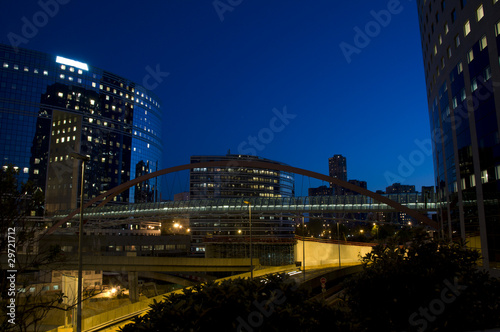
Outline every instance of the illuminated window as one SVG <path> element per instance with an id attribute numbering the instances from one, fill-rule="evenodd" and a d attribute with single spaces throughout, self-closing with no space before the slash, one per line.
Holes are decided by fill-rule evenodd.
<path id="1" fill-rule="evenodd" d="M 95 105 L 95 100 L 91 99 L 90 102 L 91 105 Z"/>
<path id="2" fill-rule="evenodd" d="M 66 67 L 65 65 L 61 65 L 60 67 L 63 71 L 64 69 L 65 71 Z"/>
<path id="3" fill-rule="evenodd" d="M 434 55 L 438 54 L 437 53 L 437 47 L 438 46 L 434 45 Z"/>
<path id="4" fill-rule="evenodd" d="M 34 71 L 35 74 L 38 74 L 39 72 L 39 70 L 35 68 Z"/>
<path id="5" fill-rule="evenodd" d="M 460 44 L 460 38 L 458 34 L 455 36 L 455 46 L 458 48 Z"/>
<path id="6" fill-rule="evenodd" d="M 29 69 L 26 65 L 24 68 L 25 73 L 26 72 L 30 71 L 29 70 Z"/>
<path id="7" fill-rule="evenodd" d="M 488 174 L 486 170 L 485 170 L 481 172 L 481 182 L 484 183 L 488 182 Z"/>
<path id="8" fill-rule="evenodd" d="M 61 92 L 60 92 L 57 94 L 59 95 L 57 96 L 62 98 L 63 97 L 63 93 Z"/>
<path id="9" fill-rule="evenodd" d="M 18 65 L 14 65 L 14 70 L 18 70 L 19 68 L 19 66 Z"/>
<path id="10" fill-rule="evenodd" d="M 471 90 L 472 92 L 476 91 L 478 87 L 476 78 L 474 78 L 471 83 Z"/>
<path id="11" fill-rule="evenodd" d="M 485 49 L 487 46 L 487 40 L 485 34 L 481 39 L 479 43 L 480 47 L 480 49 L 481 51 Z"/>
<path id="12" fill-rule="evenodd" d="M 63 79 L 65 78 L 65 75 L 64 74 L 60 74 L 60 78 Z"/>
<path id="13" fill-rule="evenodd" d="M 92 82 L 92 87 L 96 88 L 95 87 L 97 86 L 96 82 Z"/>
<path id="14" fill-rule="evenodd" d="M 439 44 L 442 45 L 442 36 L 440 33 L 438 38 L 439 40 Z"/>
<path id="15" fill-rule="evenodd" d="M 47 76 L 48 75 L 48 71 L 44 70 L 43 73 L 43 75 Z"/>
<path id="16" fill-rule="evenodd" d="M 476 11 L 477 17 L 477 21 L 480 21 L 484 16 L 484 12 L 483 5 L 481 4 Z"/>
<path id="17" fill-rule="evenodd" d="M 500 35 L 500 21 L 498 21 L 495 26 L 496 36 Z"/>
<path id="18" fill-rule="evenodd" d="M 470 49 L 468 53 L 467 54 L 468 63 L 470 63 L 474 60 L 474 56 L 473 49 Z"/>
<path id="19" fill-rule="evenodd" d="M 91 136 L 87 136 L 87 139 L 90 143 L 92 141 L 92 137 Z"/>
<path id="20" fill-rule="evenodd" d="M 8 68 L 9 67 L 8 63 L 5 63 L 4 61 L 3 66 L 4 68 Z"/>
<path id="21" fill-rule="evenodd" d="M 463 66 L 462 62 L 459 62 L 457 66 L 457 70 L 458 74 L 462 73 L 463 71 Z"/>
<path id="22" fill-rule="evenodd" d="M 468 19 L 464 25 L 464 36 L 467 36 L 471 31 L 470 22 Z"/>

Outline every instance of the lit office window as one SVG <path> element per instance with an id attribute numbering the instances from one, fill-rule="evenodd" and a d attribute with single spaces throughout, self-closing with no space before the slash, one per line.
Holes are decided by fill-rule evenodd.
<path id="1" fill-rule="evenodd" d="M 473 49 L 470 49 L 468 53 L 467 54 L 468 63 L 470 63 L 474 60 L 474 56 Z"/>
<path id="2" fill-rule="evenodd" d="M 78 70 L 78 74 L 81 74 L 79 75 L 83 74 L 83 72 L 80 68 L 80 70 Z"/>
<path id="3" fill-rule="evenodd" d="M 65 78 L 65 75 L 64 74 L 60 74 L 60 78 L 63 79 Z"/>
<path id="4" fill-rule="evenodd" d="M 439 40 L 439 44 L 442 45 L 442 36 L 440 33 L 438 38 Z"/>
<path id="5" fill-rule="evenodd" d="M 480 49 L 481 51 L 485 49 L 487 46 L 487 40 L 485 34 L 481 39 L 479 43 L 480 47 Z"/>
<path id="6" fill-rule="evenodd" d="M 482 170 L 484 171 L 481 171 L 481 182 L 484 183 L 488 182 L 488 172 L 486 170 Z"/>
<path id="7" fill-rule="evenodd" d="M 58 93 L 58 97 L 59 97 L 63 98 L 63 94 L 64 93 L 60 92 Z"/>
<path id="8" fill-rule="evenodd" d="M 470 21 L 468 20 L 464 25 L 464 36 L 466 36 L 471 32 Z"/>
<path id="9" fill-rule="evenodd" d="M 471 83 L 471 92 L 472 92 L 476 91 L 478 87 L 476 78 L 474 78 Z"/>
<path id="10" fill-rule="evenodd" d="M 462 62 L 459 62 L 457 66 L 457 70 L 458 74 L 461 74 L 463 71 L 463 66 Z"/>
<path id="11" fill-rule="evenodd" d="M 48 72 L 49 71 L 45 70 L 43 71 L 43 75 L 48 76 Z"/>
<path id="12" fill-rule="evenodd" d="M 4 61 L 3 66 L 4 68 L 8 68 L 9 67 L 8 63 L 5 63 Z"/>
<path id="13" fill-rule="evenodd" d="M 487 66 L 485 70 L 484 71 L 484 80 L 487 81 L 490 79 L 491 79 L 491 70 L 490 66 Z"/>
<path id="14" fill-rule="evenodd" d="M 18 70 L 19 68 L 19 66 L 18 65 L 14 65 L 14 70 Z"/>
<path id="15" fill-rule="evenodd" d="M 60 67 L 63 71 L 64 69 L 65 71 L 66 67 L 65 65 L 61 65 Z"/>
<path id="16" fill-rule="evenodd" d="M 29 69 L 26 65 L 24 68 L 25 73 L 26 72 L 30 71 L 29 70 Z"/>
<path id="17" fill-rule="evenodd" d="M 434 45 L 434 55 L 438 54 L 437 53 L 437 47 L 438 46 Z"/>
<path id="18" fill-rule="evenodd" d="M 484 16 L 484 11 L 482 3 L 478 8 L 476 12 L 477 16 L 477 21 L 480 21 Z"/>

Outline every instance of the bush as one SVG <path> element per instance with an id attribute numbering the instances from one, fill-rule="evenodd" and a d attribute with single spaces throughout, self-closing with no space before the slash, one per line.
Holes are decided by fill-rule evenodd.
<path id="1" fill-rule="evenodd" d="M 490 278 L 488 274 L 477 269 L 476 263 L 480 258 L 479 253 L 466 247 L 463 243 L 451 243 L 429 239 L 424 232 L 417 232 L 410 245 L 398 245 L 397 238 L 386 245 L 378 245 L 362 259 L 364 270 L 346 283 L 346 302 L 352 314 L 352 319 L 358 322 L 362 330 L 409 331 L 437 330 L 442 331 L 469 331 L 500 326 L 500 282 L 496 279 Z"/>
<path id="2" fill-rule="evenodd" d="M 338 324 L 342 322 L 341 313 L 327 306 L 322 302 L 308 301 L 309 295 L 305 291 L 298 289 L 295 283 L 286 275 L 275 275 L 266 278 L 238 279 L 217 283 L 211 282 L 196 286 L 191 289 L 185 289 L 182 294 L 174 294 L 166 296 L 164 301 L 156 302 L 151 305 L 151 310 L 145 315 L 135 319 L 134 323 L 127 325 L 121 329 L 122 332 L 143 331 L 289 331 L 323 331 L 327 325 L 329 331 L 339 330 Z"/>

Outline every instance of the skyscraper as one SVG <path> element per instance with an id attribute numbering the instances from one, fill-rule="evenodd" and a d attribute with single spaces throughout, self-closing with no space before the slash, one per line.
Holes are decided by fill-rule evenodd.
<path id="1" fill-rule="evenodd" d="M 417 3 L 428 100 L 428 109 L 432 136 L 436 192 L 441 203 L 441 209 L 438 214 L 442 233 L 448 237 L 460 237 L 478 245 L 484 258 L 484 266 L 498 266 L 500 259 L 500 210 L 498 201 L 500 189 L 500 140 L 499 136 L 500 120 L 500 91 L 494 81 L 500 79 L 499 53 L 500 39 L 500 4 L 498 0 L 419 0 Z"/>
<path id="2" fill-rule="evenodd" d="M 194 254 L 201 254 L 205 253 L 206 257 L 217 258 L 235 258 L 248 257 L 249 249 L 249 239 L 251 229 L 254 256 L 259 258 L 261 263 L 271 265 L 291 264 L 294 260 L 292 256 L 294 240 L 294 220 L 291 215 L 284 213 L 280 214 L 270 213 L 252 213 L 252 228 L 250 228 L 249 215 L 246 208 L 243 213 L 228 213 L 224 216 L 213 217 L 209 214 L 202 213 L 190 217 L 190 227 L 192 239 L 192 249 Z M 259 204 L 267 199 L 293 197 L 295 184 L 293 174 L 272 169 L 272 164 L 283 164 L 278 162 L 254 156 L 244 155 L 233 155 L 228 153 L 224 156 L 191 156 L 191 164 L 213 161 L 222 161 L 227 162 L 227 166 L 222 167 L 198 168 L 190 169 L 190 200 L 206 199 L 237 202 L 247 198 L 253 204 Z M 256 161 L 269 163 L 271 169 L 262 169 L 238 166 L 238 161 Z"/>
<path id="3" fill-rule="evenodd" d="M 63 209 L 76 208 L 79 197 L 79 162 L 70 158 L 71 151 L 91 156 L 86 165 L 84 192 L 84 200 L 88 200 L 139 175 L 156 170 L 162 154 L 161 131 L 161 108 L 159 99 L 152 92 L 133 82 L 109 72 L 75 60 L 26 49 L 16 49 L 0 44 L 0 154 L 2 167 L 13 167 L 19 171 L 21 181 L 31 180 L 45 192 L 45 208 L 48 213 Z M 125 203 L 152 199 L 156 190 L 151 183 L 144 183 L 122 193 L 116 197 L 114 203 Z"/>
<path id="4" fill-rule="evenodd" d="M 341 155 L 335 155 L 329 159 L 329 176 L 345 181 L 347 181 L 347 173 L 346 158 Z M 332 184 L 331 182 L 330 186 L 333 190 L 333 195 L 344 195 L 344 188 L 340 186 Z"/>

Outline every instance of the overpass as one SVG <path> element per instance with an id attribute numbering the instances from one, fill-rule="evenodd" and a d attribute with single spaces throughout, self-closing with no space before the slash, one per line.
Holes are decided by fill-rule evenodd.
<path id="1" fill-rule="evenodd" d="M 125 205 L 102 206 L 84 209 L 84 219 L 95 220 L 130 218 L 151 218 L 174 217 L 212 216 L 232 214 L 237 215 L 245 215 L 248 211 L 248 206 L 243 201 L 249 201 L 252 205 L 252 213 L 259 214 L 287 214 L 302 215 L 308 213 L 350 213 L 359 212 L 363 213 L 374 212 L 397 212 L 395 208 L 370 197 L 361 195 L 353 195 L 349 196 L 314 196 L 270 198 L 255 197 L 229 198 L 144 203 Z M 426 197 L 419 193 L 406 193 L 404 194 L 388 194 L 382 196 L 415 211 L 437 211 L 438 205 L 434 195 Z M 52 217 L 54 221 L 65 219 L 73 211 L 61 211 Z M 73 215 L 72 219 L 77 219 L 78 215 Z"/>
<path id="2" fill-rule="evenodd" d="M 159 176 L 172 173 L 195 168 L 225 167 L 229 168 L 242 167 L 283 171 L 313 178 L 343 187 L 373 200 L 373 201 L 368 200 L 366 204 L 360 203 L 360 208 L 367 208 L 365 211 L 370 211 L 368 207 L 373 204 L 385 204 L 394 209 L 393 211 L 406 213 L 409 216 L 422 223 L 435 229 L 438 229 L 438 224 L 418 211 L 384 196 L 342 180 L 312 171 L 286 165 L 257 161 L 240 160 L 236 162 L 216 161 L 204 162 L 175 166 L 144 175 L 119 185 L 88 201 L 83 207 L 85 210 L 97 204 L 99 208 L 105 205 L 118 195 L 128 189 L 140 183 Z M 269 204 L 260 204 L 261 208 L 268 208 L 268 211 L 272 211 L 271 206 L 283 208 L 289 207 L 290 211 L 303 211 L 307 213 L 316 211 L 325 213 L 334 212 L 328 209 L 322 209 L 318 206 L 326 203 L 311 204 L 304 204 L 311 201 L 311 197 L 301 200 L 300 196 L 287 198 L 280 198 L 285 203 L 289 199 L 292 204 L 278 204 L 279 201 L 272 201 L 277 198 L 269 198 Z M 221 212 L 225 212 L 229 213 L 230 209 L 229 200 L 225 206 L 224 199 L 216 204 L 210 204 L 210 200 L 193 201 L 189 201 L 188 206 L 184 206 L 184 210 L 198 211 L 197 214 L 210 206 L 214 207 Z M 76 208 L 67 215 L 58 215 L 53 225 L 47 230 L 47 234 L 51 234 L 62 225 L 73 218 L 80 211 Z M 233 206 L 233 211 L 241 213 L 244 208 L 243 199 L 239 199 L 238 203 Z M 251 198 L 252 208 L 257 208 L 260 200 L 265 198 Z M 130 211 L 124 211 L 123 213 L 130 217 Z M 336 203 L 330 203 L 332 210 Z M 158 213 L 157 209 L 153 209 L 152 213 Z M 170 210 L 175 211 L 175 204 Z M 413 204 L 410 202 L 405 202 L 405 204 Z M 95 215 L 100 217 L 102 213 Z M 204 202 L 204 207 L 200 204 Z M 339 204 L 344 206 L 345 209 L 345 204 Z M 347 211 L 343 209 L 341 212 Z M 352 210 L 348 212 L 356 212 Z"/>

